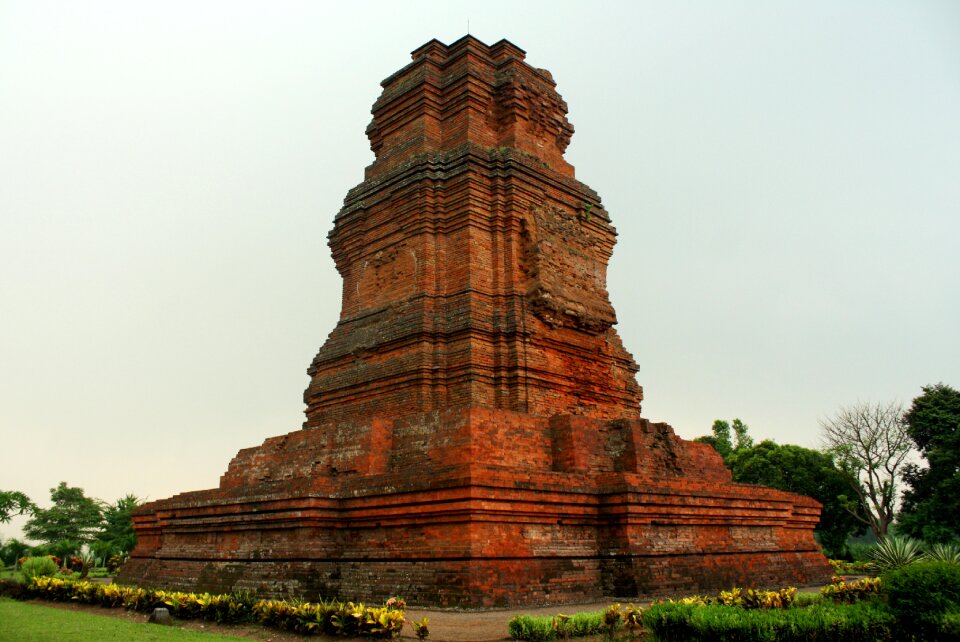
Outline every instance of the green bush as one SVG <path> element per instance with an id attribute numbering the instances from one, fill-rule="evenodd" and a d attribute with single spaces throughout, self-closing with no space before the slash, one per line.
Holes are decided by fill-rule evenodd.
<path id="1" fill-rule="evenodd" d="M 941 619 L 937 639 L 941 642 L 956 642 L 960 641 L 960 611 L 955 611 L 946 613 Z"/>
<path id="2" fill-rule="evenodd" d="M 960 565 L 948 562 L 934 561 L 921 561 L 887 573 L 883 577 L 883 591 L 887 597 L 890 610 L 895 616 L 903 634 L 921 636 L 917 639 L 940 639 L 938 633 L 944 624 L 944 616 L 960 611 Z M 946 620 L 952 621 L 952 616 Z"/>
<path id="3" fill-rule="evenodd" d="M 524 640 L 534 642 L 545 642 L 565 638 L 584 637 L 601 634 L 605 629 L 605 616 L 610 610 L 577 613 L 571 616 L 560 614 L 553 616 L 542 616 L 520 615 L 515 616 L 508 622 L 508 631 L 511 638 L 517 640 Z"/>
<path id="4" fill-rule="evenodd" d="M 849 604 L 817 603 L 801 608 L 747 610 L 720 605 L 702 605 L 671 603 L 654 604 L 644 614 L 644 624 L 654 640 L 662 642 L 831 642 L 838 640 L 849 642 L 893 641 L 894 616 L 878 600 L 872 600 Z"/>
<path id="5" fill-rule="evenodd" d="M 565 637 L 584 637 L 597 634 L 601 631 L 604 624 L 603 612 L 580 612 L 571 616 L 564 628 L 570 633 Z"/>
<path id="6" fill-rule="evenodd" d="M 32 557 L 25 560 L 21 566 L 21 570 L 24 580 L 28 582 L 36 577 L 53 576 L 57 574 L 59 570 L 55 562 L 48 557 Z"/>
<path id="7" fill-rule="evenodd" d="M 554 618 L 542 616 L 516 615 L 508 623 L 508 632 L 511 638 L 515 640 L 522 640 L 534 642 L 547 642 L 556 639 L 556 631 L 553 626 Z"/>

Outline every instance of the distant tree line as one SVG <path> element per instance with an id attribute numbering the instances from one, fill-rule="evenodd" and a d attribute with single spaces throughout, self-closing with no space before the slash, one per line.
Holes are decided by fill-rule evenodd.
<path id="1" fill-rule="evenodd" d="M 62 559 L 82 552 L 104 561 L 114 557 L 122 557 L 129 553 L 136 543 L 131 514 L 134 509 L 142 503 L 136 496 L 129 494 L 111 503 L 86 496 L 82 488 L 68 486 L 66 482 L 62 482 L 50 491 L 51 508 L 40 508 L 20 491 L 0 491 L 0 522 L 9 522 L 14 515 L 30 515 L 23 529 L 25 537 L 40 543 L 35 545 L 13 538 L 0 543 L 0 559 L 5 564 L 11 564 L 24 555 L 54 555 Z"/>
<path id="2" fill-rule="evenodd" d="M 811 497 L 823 504 L 821 519 L 816 531 L 819 542 L 832 558 L 846 555 L 846 543 L 849 536 L 862 530 L 858 521 L 846 508 L 844 497 L 849 491 L 847 478 L 837 465 L 832 454 L 794 445 L 781 445 L 767 439 L 755 445 L 749 435 L 747 425 L 739 419 L 734 419 L 731 426 L 726 421 L 716 420 L 712 427 L 712 435 L 701 437 L 695 440 L 713 445 L 730 469 L 735 482 L 757 484 Z"/>
<path id="3" fill-rule="evenodd" d="M 834 415 L 819 422 L 824 445 L 820 450 L 765 440 L 755 445 L 746 424 L 739 419 L 731 421 L 715 420 L 710 434 L 695 440 L 713 446 L 730 469 L 735 482 L 758 484 L 812 497 L 824 505 L 815 535 L 830 557 L 846 557 L 849 537 L 869 532 L 879 540 L 894 532 L 933 544 L 960 540 L 960 392 L 942 383 L 925 387 L 907 410 L 895 403 L 859 403 L 839 409 Z M 911 463 L 908 456 L 918 451 L 926 465 Z"/>

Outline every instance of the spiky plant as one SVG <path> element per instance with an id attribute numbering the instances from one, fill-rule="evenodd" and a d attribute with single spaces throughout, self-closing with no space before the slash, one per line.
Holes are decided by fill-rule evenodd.
<path id="1" fill-rule="evenodd" d="M 909 538 L 901 538 L 893 536 L 887 536 L 878 542 L 869 555 L 875 568 L 882 572 L 907 566 L 923 557 L 923 553 L 920 542 Z"/>
<path id="2" fill-rule="evenodd" d="M 960 545 L 952 543 L 938 543 L 930 546 L 926 552 L 925 557 L 934 561 L 939 561 L 960 564 Z"/>

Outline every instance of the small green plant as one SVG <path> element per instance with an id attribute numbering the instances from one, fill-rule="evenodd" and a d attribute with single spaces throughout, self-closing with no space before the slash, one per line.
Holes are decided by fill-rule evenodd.
<path id="1" fill-rule="evenodd" d="M 867 578 L 847 583 L 843 577 L 833 576 L 831 584 L 821 589 L 821 595 L 834 602 L 841 603 L 852 603 L 879 594 L 881 590 L 881 578 Z"/>
<path id="2" fill-rule="evenodd" d="M 518 615 L 511 619 L 507 626 L 510 637 L 516 640 L 527 640 L 535 642 L 544 642 L 559 639 L 594 636 L 605 632 L 608 627 L 604 620 L 612 608 L 606 611 L 584 612 L 571 615 L 559 614 L 551 617 L 543 616 Z"/>
<path id="3" fill-rule="evenodd" d="M 511 638 L 515 640 L 521 640 L 533 642 L 547 642 L 556 639 L 557 632 L 553 625 L 553 618 L 541 617 L 525 615 L 515 615 L 508 623 L 508 632 Z"/>
<path id="4" fill-rule="evenodd" d="M 873 563 L 867 560 L 857 561 L 835 560 L 828 560 L 838 575 L 864 574 L 869 573 L 874 569 Z"/>
<path id="5" fill-rule="evenodd" d="M 428 629 L 429 620 L 427 617 L 423 617 L 420 621 L 410 621 L 413 627 L 418 640 L 422 642 L 429 636 L 429 627 Z"/>
<path id="6" fill-rule="evenodd" d="M 28 582 L 38 577 L 55 576 L 58 572 L 58 565 L 49 557 L 31 557 L 23 561 L 20 570 L 25 581 Z"/>
<path id="7" fill-rule="evenodd" d="M 632 631 L 636 631 L 642 628 L 643 624 L 643 609 L 632 603 L 623 609 L 623 618 L 625 626 Z"/>
<path id="8" fill-rule="evenodd" d="M 588 222 L 591 221 L 592 217 L 593 204 L 588 202 L 582 202 L 581 206 L 583 214 L 582 213 L 581 218 Z"/>
<path id="9" fill-rule="evenodd" d="M 556 638 L 557 637 L 563 638 L 566 631 L 567 622 L 571 619 L 569 615 L 561 614 L 555 615 L 552 619 L 551 624 L 554 630 Z"/>
<path id="10" fill-rule="evenodd" d="M 744 589 L 734 587 L 729 591 L 722 591 L 716 598 L 716 603 L 728 606 L 736 606 L 746 609 L 759 609 L 786 608 L 792 603 L 796 595 L 797 589 L 793 587 L 786 588 L 775 591 L 763 591 L 750 588 Z"/>
<path id="11" fill-rule="evenodd" d="M 871 560 L 875 567 L 881 572 L 897 569 L 908 565 L 919 560 L 923 554 L 920 543 L 909 538 L 901 538 L 893 536 L 889 536 L 878 542 L 871 553 Z"/>
<path id="12" fill-rule="evenodd" d="M 608 607 L 603 613 L 603 624 L 602 628 L 605 638 L 612 640 L 614 639 L 617 631 L 624 623 L 621 606 L 618 602 Z"/>
<path id="13" fill-rule="evenodd" d="M 125 555 L 111 555 L 107 560 L 105 565 L 107 569 L 110 574 L 115 574 L 120 567 L 127 561 L 128 557 Z"/>
<path id="14" fill-rule="evenodd" d="M 95 560 L 92 554 L 87 549 L 78 556 L 80 561 L 80 579 L 86 579 L 90 571 L 94 566 Z"/>

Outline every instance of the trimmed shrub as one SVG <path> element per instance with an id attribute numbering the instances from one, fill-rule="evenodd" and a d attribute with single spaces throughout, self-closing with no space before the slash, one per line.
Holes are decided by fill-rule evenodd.
<path id="1" fill-rule="evenodd" d="M 59 569 L 56 563 L 49 557 L 31 557 L 23 561 L 20 570 L 25 581 L 28 582 L 37 577 L 54 576 L 58 573 Z"/>
<path id="2" fill-rule="evenodd" d="M 801 608 L 747 610 L 719 605 L 699 605 L 660 603 L 652 606 L 644 613 L 644 624 L 655 640 L 662 642 L 833 642 L 837 640 L 848 642 L 873 642 L 893 640 L 894 617 L 877 599 L 848 605 L 820 603 Z"/>
<path id="3" fill-rule="evenodd" d="M 923 561 L 889 572 L 883 576 L 883 592 L 887 595 L 890 611 L 895 615 L 902 634 L 918 636 L 922 639 L 941 639 L 938 635 L 945 624 L 945 616 L 960 611 L 960 565 L 947 562 Z M 952 623 L 952 615 L 947 620 Z"/>
<path id="4" fill-rule="evenodd" d="M 535 642 L 547 642 L 556 639 L 556 631 L 553 625 L 554 618 L 523 615 L 515 615 L 508 623 L 508 632 L 511 638 L 515 640 L 521 640 Z"/>
<path id="5" fill-rule="evenodd" d="M 561 639 L 603 635 L 607 638 L 614 638 L 618 630 L 625 627 L 631 630 L 638 630 L 642 627 L 643 609 L 633 604 L 622 608 L 620 604 L 614 604 L 601 611 L 576 613 L 572 615 L 559 614 L 552 616 L 517 615 L 508 622 L 508 630 L 510 637 L 516 640 L 528 640 L 534 642 L 542 642 Z"/>
<path id="6" fill-rule="evenodd" d="M 559 639 L 575 637 L 583 637 L 600 634 L 610 627 L 608 620 L 612 618 L 611 609 L 602 611 L 577 613 L 571 616 L 560 614 L 553 616 L 542 616 L 520 615 L 515 616 L 508 622 L 508 631 L 511 639 L 535 642 L 546 642 Z"/>

